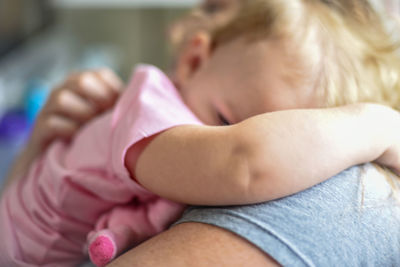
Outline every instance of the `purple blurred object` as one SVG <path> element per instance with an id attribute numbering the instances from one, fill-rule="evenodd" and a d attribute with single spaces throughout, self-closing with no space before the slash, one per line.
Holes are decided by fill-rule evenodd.
<path id="1" fill-rule="evenodd" d="M 25 114 L 23 111 L 15 110 L 6 113 L 0 120 L 0 187 L 6 175 L 15 158 L 23 146 L 30 132 L 29 124 Z"/>
<path id="2" fill-rule="evenodd" d="M 29 132 L 30 128 L 24 112 L 20 110 L 13 110 L 15 111 L 10 111 L 5 114 L 0 120 L 0 141 L 14 141 L 12 140 L 19 141 L 25 138 Z"/>

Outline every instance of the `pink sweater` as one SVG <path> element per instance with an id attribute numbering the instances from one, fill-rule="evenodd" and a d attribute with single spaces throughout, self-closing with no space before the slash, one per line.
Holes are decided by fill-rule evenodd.
<path id="1" fill-rule="evenodd" d="M 89 232 L 109 227 L 119 223 L 118 213 L 123 213 L 137 232 L 139 242 L 165 229 L 182 211 L 183 206 L 161 198 L 143 188 L 132 179 L 124 164 L 126 152 L 134 144 L 142 139 L 163 131 L 171 127 L 184 124 L 202 124 L 184 104 L 177 91 L 166 75 L 153 66 L 142 66 L 137 69 L 131 82 L 112 112 L 106 114 L 96 119 L 84 127 L 70 144 L 55 142 L 42 157 L 38 158 L 25 177 L 9 188 L 2 197 L 0 209 L 1 214 L 0 221 L 0 266 L 75 266 L 87 257 L 85 250 L 86 239 Z"/>

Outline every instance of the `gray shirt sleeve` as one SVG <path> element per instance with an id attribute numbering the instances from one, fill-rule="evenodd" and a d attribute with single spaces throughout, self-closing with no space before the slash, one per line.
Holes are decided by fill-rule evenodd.
<path id="1" fill-rule="evenodd" d="M 231 231 L 246 239 L 267 253 L 283 266 L 400 266 L 400 206 L 395 194 L 385 176 L 370 164 L 366 164 L 348 169 L 325 182 L 297 194 L 277 200 L 250 206 L 222 207 L 190 207 L 177 223 L 188 222 L 200 222 L 214 225 Z"/>

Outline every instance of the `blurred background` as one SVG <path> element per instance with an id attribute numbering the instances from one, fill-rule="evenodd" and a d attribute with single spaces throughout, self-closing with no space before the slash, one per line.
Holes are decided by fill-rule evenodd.
<path id="1" fill-rule="evenodd" d="M 128 79 L 134 65 L 138 63 L 150 63 L 166 69 L 169 63 L 169 49 L 166 40 L 166 34 L 169 23 L 200 1 L 194 0 L 0 0 L 0 181 L 5 175 L 13 160 L 28 136 L 37 114 L 50 91 L 70 72 L 106 66 L 117 72 L 124 80 Z"/>
<path id="2" fill-rule="evenodd" d="M 166 69 L 170 61 L 169 49 L 166 40 L 167 27 L 172 21 L 201 1 L 199 0 L 0 0 L 0 183 L 12 162 L 28 136 L 38 112 L 44 103 L 51 89 L 63 80 L 69 72 L 106 66 L 117 72 L 126 82 L 134 65 L 138 63 L 150 63 Z M 399 0 L 371 0 L 377 9 L 386 9 L 397 15 L 400 9 Z"/>

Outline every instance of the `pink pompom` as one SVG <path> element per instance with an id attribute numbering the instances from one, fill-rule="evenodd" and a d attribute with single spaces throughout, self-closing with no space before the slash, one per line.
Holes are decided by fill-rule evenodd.
<path id="1" fill-rule="evenodd" d="M 101 231 L 96 236 L 89 246 L 89 255 L 91 260 L 96 266 L 101 267 L 107 265 L 116 255 L 116 245 L 112 237 L 108 234 Z"/>

